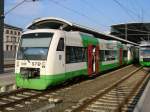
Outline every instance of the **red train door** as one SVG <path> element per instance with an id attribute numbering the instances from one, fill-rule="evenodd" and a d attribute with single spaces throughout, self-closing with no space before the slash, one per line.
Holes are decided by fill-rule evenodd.
<path id="1" fill-rule="evenodd" d="M 97 74 L 99 71 L 99 46 L 93 47 L 95 46 L 89 45 L 88 48 L 88 75 L 91 76 L 93 75 L 91 74 Z"/>
<path id="2" fill-rule="evenodd" d="M 119 53 L 120 51 L 119 55 L 120 53 L 119 57 L 119 61 L 120 65 L 122 65 L 122 61 L 123 55 L 122 56 L 123 52 L 122 54 L 122 49 L 121 47 Z"/>
<path id="3" fill-rule="evenodd" d="M 93 61 L 92 63 L 93 59 L 93 55 L 92 57 L 93 53 L 93 47 L 94 46 L 90 45 L 88 47 L 88 75 L 91 76 L 93 72 Z"/>

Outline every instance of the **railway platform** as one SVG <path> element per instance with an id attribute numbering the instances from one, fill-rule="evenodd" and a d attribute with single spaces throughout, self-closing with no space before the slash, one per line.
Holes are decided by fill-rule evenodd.
<path id="1" fill-rule="evenodd" d="M 16 89 L 15 82 L 14 68 L 5 68 L 5 69 L 4 73 L 0 74 L 0 93 L 5 92 Z"/>
<path id="2" fill-rule="evenodd" d="M 150 81 L 149 81 L 141 97 L 134 110 L 134 112 L 150 112 Z"/>

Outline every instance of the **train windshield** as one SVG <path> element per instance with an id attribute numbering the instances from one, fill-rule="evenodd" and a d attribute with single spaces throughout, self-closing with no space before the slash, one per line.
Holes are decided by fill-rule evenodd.
<path id="1" fill-rule="evenodd" d="M 140 51 L 141 53 L 141 55 L 146 56 L 150 56 L 150 47 L 149 46 L 147 47 L 141 47 Z"/>
<path id="2" fill-rule="evenodd" d="M 17 55 L 17 59 L 22 60 L 46 60 L 47 58 L 48 51 L 50 43 L 52 39 L 53 35 L 52 33 L 32 33 L 30 34 L 24 34 L 21 39 Z"/>

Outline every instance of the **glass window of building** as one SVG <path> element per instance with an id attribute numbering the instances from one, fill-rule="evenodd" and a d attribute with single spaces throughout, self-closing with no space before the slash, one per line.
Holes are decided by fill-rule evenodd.
<path id="1" fill-rule="evenodd" d="M 18 35 L 20 35 L 20 32 L 18 32 Z"/>
<path id="2" fill-rule="evenodd" d="M 11 44 L 10 48 L 11 52 L 13 50 L 13 46 Z"/>
<path id="3" fill-rule="evenodd" d="M 16 51 L 16 46 L 14 44 L 13 50 Z"/>
<path id="4" fill-rule="evenodd" d="M 13 31 L 11 30 L 10 34 L 13 34 Z"/>
<path id="5" fill-rule="evenodd" d="M 9 34 L 9 30 L 6 30 L 6 34 Z"/>
<path id="6" fill-rule="evenodd" d="M 17 32 L 15 30 L 14 34 L 17 35 Z"/>
<path id="7" fill-rule="evenodd" d="M 6 51 L 9 51 L 9 45 L 6 45 Z"/>

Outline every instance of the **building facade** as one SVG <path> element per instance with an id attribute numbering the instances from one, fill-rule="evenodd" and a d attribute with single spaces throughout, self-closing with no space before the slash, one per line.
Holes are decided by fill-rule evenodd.
<path id="1" fill-rule="evenodd" d="M 4 51 L 4 58 L 14 58 L 15 56 L 15 55 L 18 45 L 22 32 L 22 29 L 11 25 L 5 24 L 4 27 L 4 37 L 3 41 L 4 41 L 3 45 Z"/>
<path id="2" fill-rule="evenodd" d="M 19 41 L 20 38 L 22 33 L 22 29 L 17 27 L 12 26 L 7 24 L 5 24 L 4 27 L 4 51 L 16 51 L 17 49 L 17 48 Z"/>

